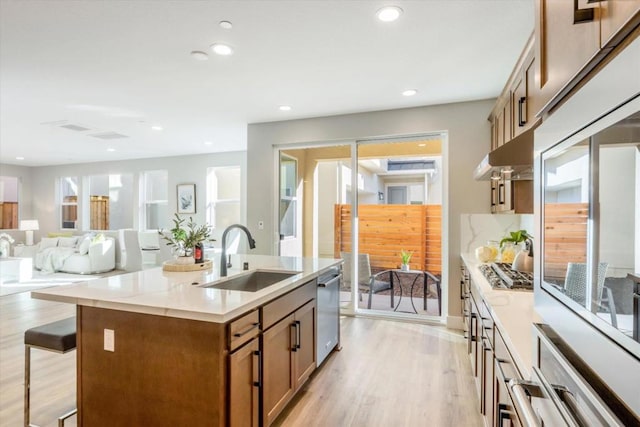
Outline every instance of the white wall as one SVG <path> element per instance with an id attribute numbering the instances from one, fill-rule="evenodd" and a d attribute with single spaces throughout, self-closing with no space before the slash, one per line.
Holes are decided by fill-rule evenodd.
<path id="1" fill-rule="evenodd" d="M 277 254 L 277 226 L 274 222 L 276 193 L 274 189 L 276 172 L 274 168 L 274 145 L 284 145 L 304 142 L 343 141 L 375 137 L 440 132 L 448 132 L 448 137 L 443 158 L 449 161 L 444 183 L 445 199 L 449 206 L 443 211 L 443 225 L 445 233 L 443 243 L 443 263 L 447 271 L 443 272 L 444 283 L 448 283 L 448 312 L 453 316 L 459 316 L 460 308 L 459 292 L 460 214 L 464 212 L 488 213 L 490 209 L 489 201 L 490 187 L 489 182 L 478 182 L 473 179 L 473 170 L 490 148 L 490 126 L 487 118 L 495 100 L 484 100 L 471 102 L 334 116 L 278 122 L 252 124 L 248 125 L 247 186 L 247 220 L 250 227 L 263 220 L 265 224 L 264 230 L 257 230 L 255 237 L 259 245 L 257 252 L 267 254 Z"/>
<path id="2" fill-rule="evenodd" d="M 338 175 L 340 172 L 340 163 L 332 161 L 330 162 L 318 162 L 317 173 L 317 179 L 313 181 L 319 190 L 314 192 L 317 199 L 314 218 L 317 222 L 317 235 L 318 257 L 333 257 L 334 249 L 334 205 L 339 201 Z"/>
<path id="3" fill-rule="evenodd" d="M 133 203 L 131 215 L 134 219 L 133 228 L 139 228 L 138 206 L 140 202 L 138 189 L 140 180 L 140 173 L 144 171 L 166 169 L 168 173 L 169 199 L 169 214 L 172 218 L 176 210 L 176 185 L 184 183 L 196 183 L 196 214 L 184 216 L 192 216 L 197 223 L 205 223 L 206 185 L 206 178 L 207 168 L 215 166 L 240 165 L 242 170 L 242 188 L 246 189 L 246 152 L 227 152 L 204 155 L 199 155 L 130 160 L 126 161 L 106 162 L 39 167 L 32 168 L 32 179 L 33 185 L 31 196 L 33 203 L 33 214 L 40 222 L 40 231 L 36 233 L 36 240 L 48 232 L 59 231 L 59 213 L 58 202 L 55 197 L 57 178 L 65 176 L 85 176 L 107 174 L 133 174 Z M 83 230 L 88 229 L 89 225 L 80 223 L 78 229 Z M 244 199 L 240 203 L 245 206 Z M 245 217 L 244 209 L 241 216 Z"/>

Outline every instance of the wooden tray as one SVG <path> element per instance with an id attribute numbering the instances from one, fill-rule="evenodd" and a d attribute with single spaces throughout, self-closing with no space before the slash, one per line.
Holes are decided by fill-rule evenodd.
<path id="1" fill-rule="evenodd" d="M 174 261 L 165 261 L 163 264 L 163 271 L 180 272 L 188 272 L 202 270 L 207 270 L 212 268 L 212 260 L 206 260 L 202 263 L 196 264 L 178 264 Z"/>

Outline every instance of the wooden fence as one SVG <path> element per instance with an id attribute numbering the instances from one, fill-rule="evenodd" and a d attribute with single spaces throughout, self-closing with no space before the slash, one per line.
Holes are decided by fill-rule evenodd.
<path id="1" fill-rule="evenodd" d="M 586 262 L 587 237 L 588 203 L 564 203 L 550 204 L 546 203 L 544 207 L 545 228 L 544 245 L 544 277 L 565 278 L 568 262 Z"/>
<path id="2" fill-rule="evenodd" d="M 400 254 L 401 250 L 414 252 L 410 264 L 411 268 L 425 270 L 435 273 L 440 274 L 442 269 L 441 240 L 441 205 L 359 205 L 358 209 L 359 223 L 359 253 L 369 253 L 372 269 L 379 269 L 399 268 L 401 262 Z M 334 242 L 334 256 L 340 257 L 340 251 L 351 252 L 351 205 L 335 205 L 334 214 L 335 233 Z"/>

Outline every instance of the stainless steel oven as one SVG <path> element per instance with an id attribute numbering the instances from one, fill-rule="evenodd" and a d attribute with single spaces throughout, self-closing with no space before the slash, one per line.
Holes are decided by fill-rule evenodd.
<path id="1" fill-rule="evenodd" d="M 509 392 L 523 426 L 591 426 L 596 427 L 633 426 L 638 421 L 631 418 L 618 407 L 611 408 L 611 402 L 605 402 L 595 388 L 602 386 L 592 372 L 553 330 L 546 325 L 534 325 L 535 352 L 537 356 L 534 362 L 532 378 L 528 381 L 514 380 L 509 381 Z"/>
<path id="2" fill-rule="evenodd" d="M 557 367 L 579 361 L 584 367 L 572 366 L 578 371 L 591 372 L 582 378 L 608 408 L 617 408 L 614 413 L 625 413 L 629 417 L 623 420 L 628 425 L 640 425 L 640 342 L 634 338 L 633 327 L 638 321 L 638 312 L 633 310 L 634 282 L 628 277 L 640 273 L 640 77 L 640 38 L 637 38 L 567 100 L 535 130 L 534 185 L 535 236 L 536 254 L 534 273 L 535 310 L 563 345 L 574 357 L 566 357 L 560 365 L 553 365 L 546 356 L 536 368 L 536 374 L 560 371 Z M 549 394 L 563 394 L 553 390 L 555 376 L 548 380 L 552 389 L 545 385 L 541 390 Z M 566 406 L 572 407 L 571 395 L 565 393 Z"/>

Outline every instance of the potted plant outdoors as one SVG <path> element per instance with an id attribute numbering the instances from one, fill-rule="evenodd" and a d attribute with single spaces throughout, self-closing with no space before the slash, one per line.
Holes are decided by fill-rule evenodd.
<path id="1" fill-rule="evenodd" d="M 408 271 L 410 270 L 409 263 L 411 259 L 413 252 L 405 251 L 406 250 L 401 250 L 401 262 L 402 260 L 401 269 L 403 271 Z"/>
<path id="2" fill-rule="evenodd" d="M 514 261 L 516 254 L 516 250 L 515 246 L 519 245 L 520 243 L 524 242 L 533 238 L 526 230 L 519 230 L 515 232 L 510 232 L 510 236 L 504 238 L 500 240 L 501 258 L 502 263 L 511 263 Z"/>
<path id="3" fill-rule="evenodd" d="M 176 212 L 174 220 L 174 227 L 169 230 L 168 236 L 161 228 L 158 232 L 162 238 L 167 242 L 165 245 L 172 246 L 172 250 L 178 264 L 191 264 L 195 262 L 193 255 L 195 246 L 205 240 L 210 236 L 210 226 L 206 225 L 198 226 L 190 216 L 189 221 L 184 228 L 185 219 L 180 217 Z"/>

